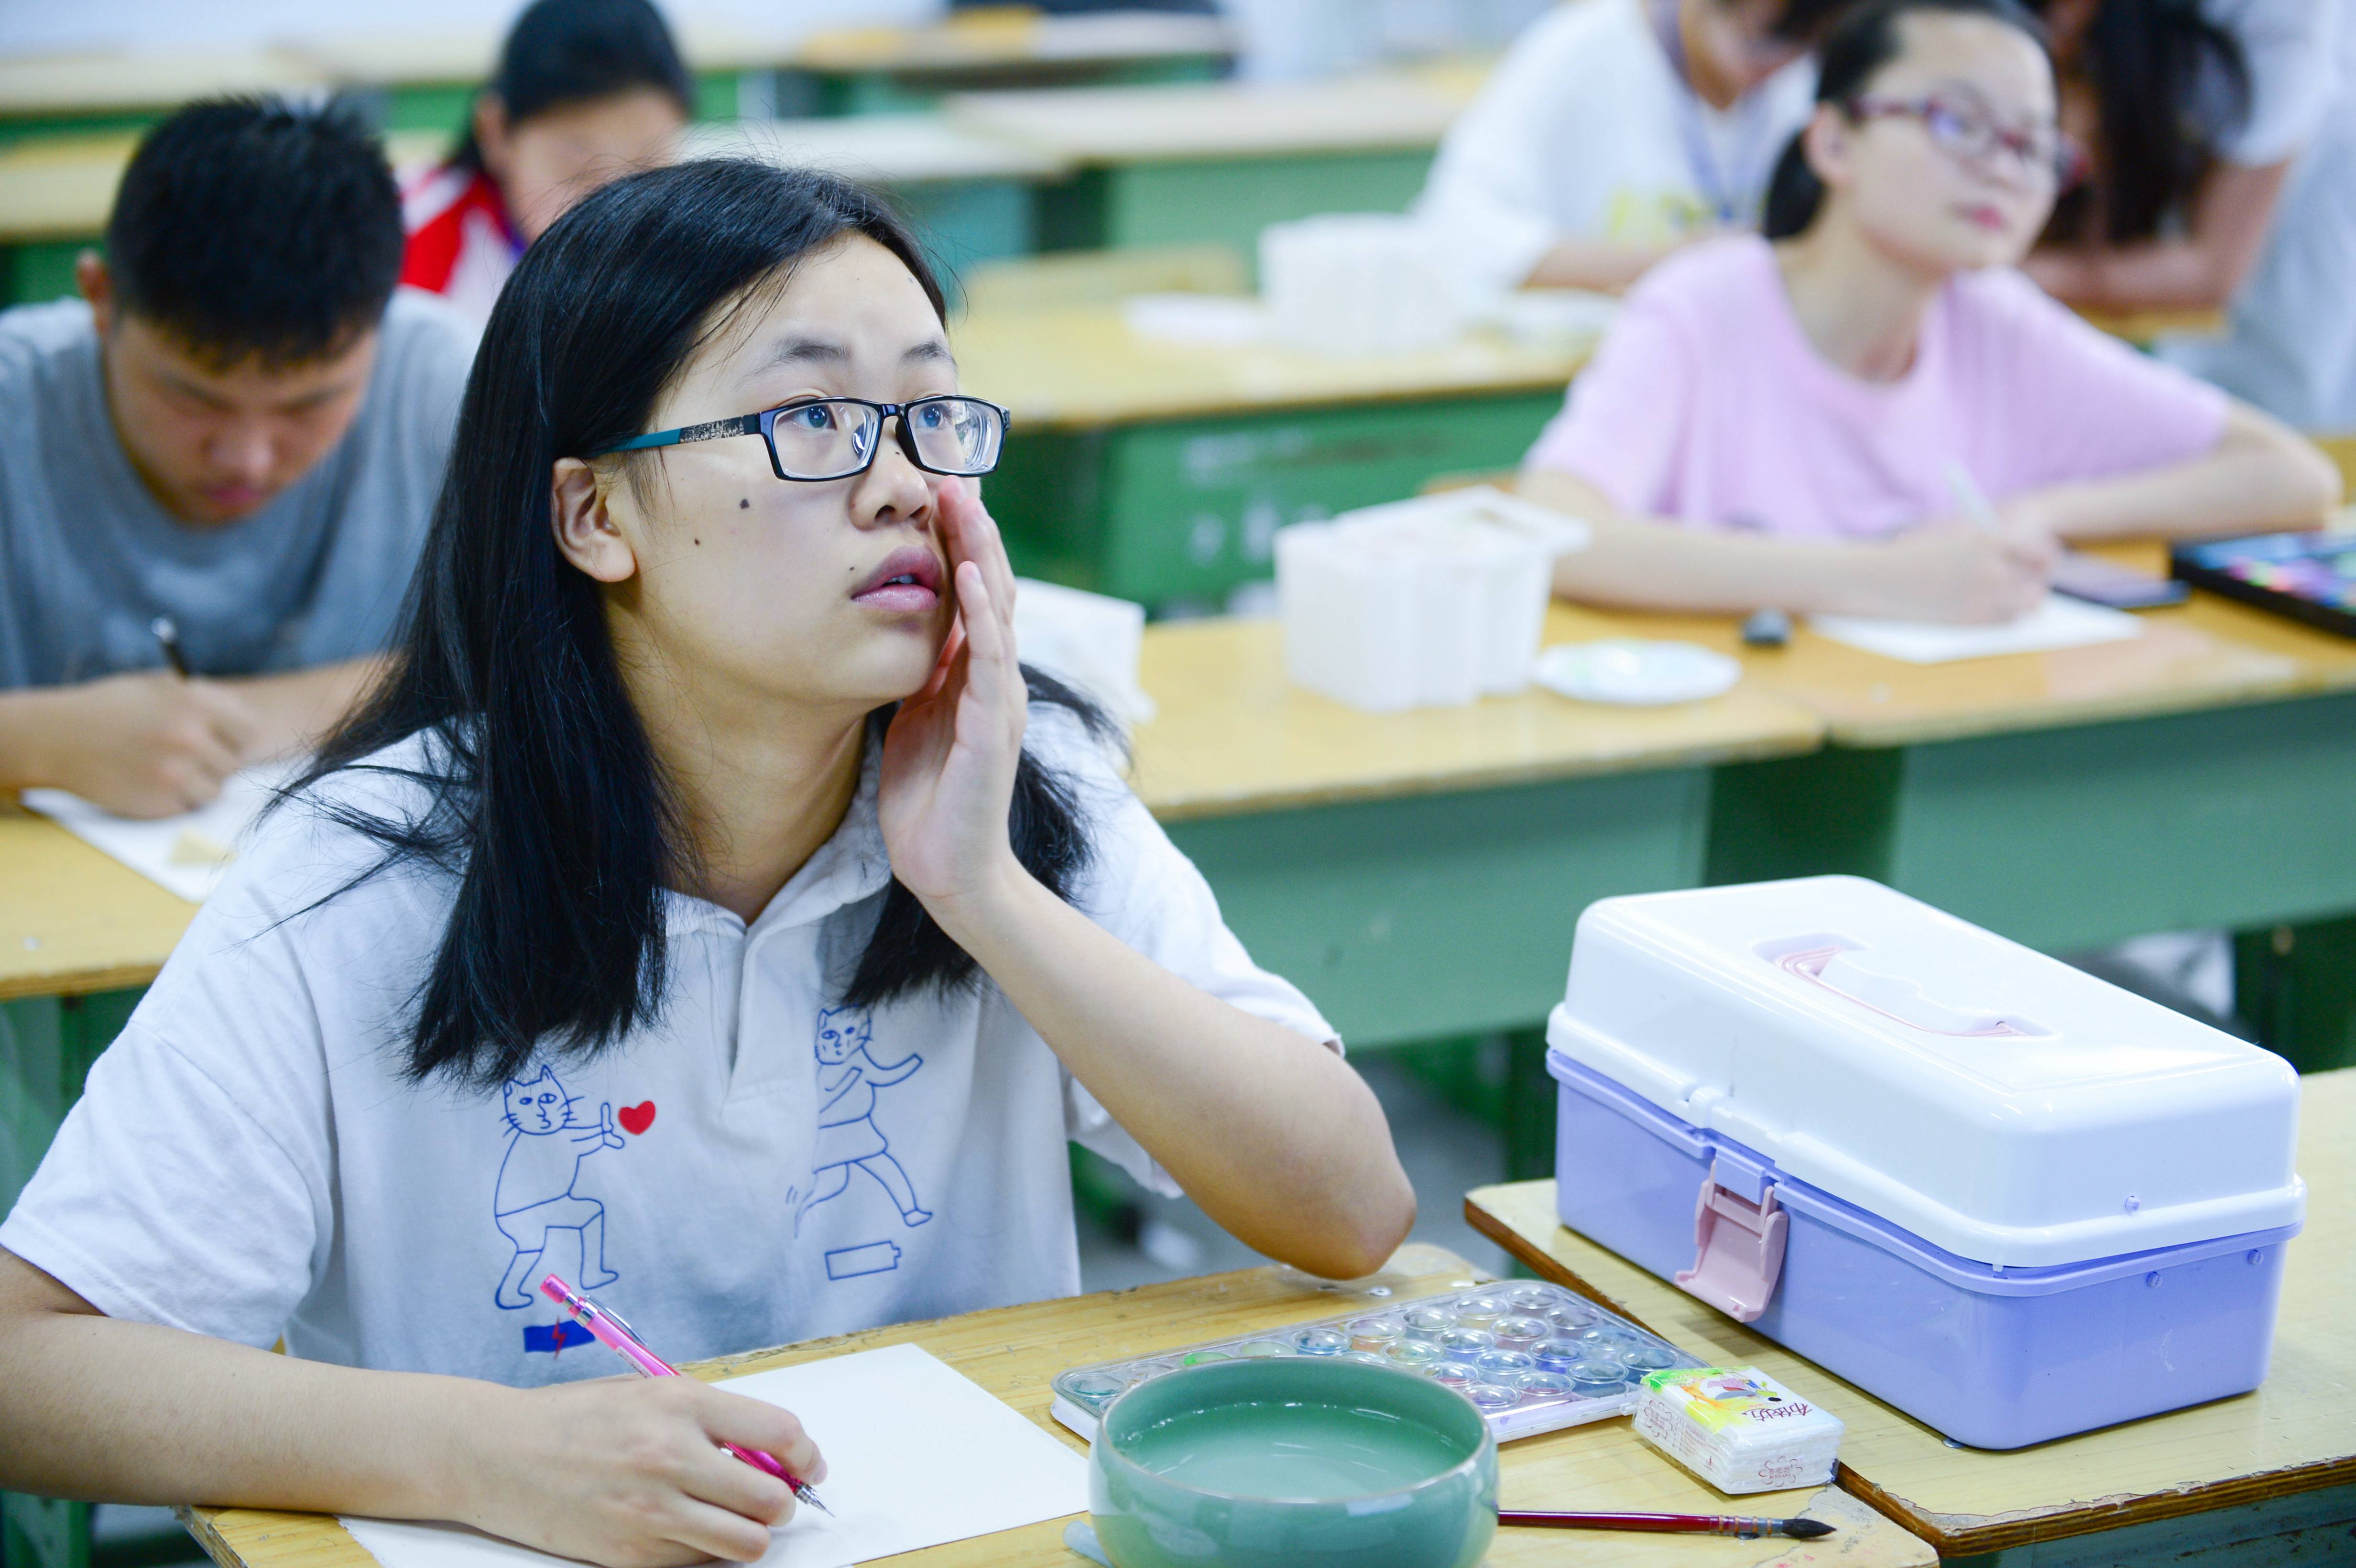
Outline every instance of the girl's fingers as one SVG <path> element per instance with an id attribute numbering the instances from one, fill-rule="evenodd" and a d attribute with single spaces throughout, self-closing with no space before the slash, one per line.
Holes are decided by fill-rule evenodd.
<path id="1" fill-rule="evenodd" d="M 726 1442 L 770 1455 L 796 1477 L 811 1483 L 823 1477 L 826 1467 L 819 1449 L 794 1413 L 765 1402 L 713 1388 L 709 1401 L 701 1402 L 701 1424 L 713 1443 Z"/>
<path id="2" fill-rule="evenodd" d="M 682 1480 L 682 1489 L 692 1498 L 766 1526 L 789 1517 L 795 1502 L 789 1486 L 734 1456 L 724 1448 L 711 1447 L 709 1462 L 699 1460 L 693 1471 Z"/>
<path id="3" fill-rule="evenodd" d="M 755 1563 L 766 1554 L 772 1543 L 768 1525 L 692 1498 L 681 1498 L 671 1520 L 660 1527 L 664 1535 L 681 1545 L 712 1557 L 741 1563 Z"/>

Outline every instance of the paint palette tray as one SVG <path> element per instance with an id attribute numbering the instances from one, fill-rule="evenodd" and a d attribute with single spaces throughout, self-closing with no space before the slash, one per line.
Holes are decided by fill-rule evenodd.
<path id="1" fill-rule="evenodd" d="M 2288 533 L 2179 544 L 2170 553 L 2173 576 L 2202 588 L 2343 635 L 2356 636 L 2356 529 Z"/>
<path id="2" fill-rule="evenodd" d="M 1654 1371 L 1708 1364 L 1573 1291 L 1543 1282 L 1506 1282 L 1469 1287 L 1384 1307 L 1175 1349 L 1162 1354 L 1103 1362 L 1067 1370 L 1054 1380 L 1053 1416 L 1083 1437 L 1094 1438 L 1098 1414 L 1127 1388 L 1183 1367 L 1240 1358 L 1293 1356 L 1327 1357 L 1389 1366 L 1453 1385 L 1482 1410 L 1500 1442 L 1612 1417 L 1632 1410 L 1642 1378 Z"/>

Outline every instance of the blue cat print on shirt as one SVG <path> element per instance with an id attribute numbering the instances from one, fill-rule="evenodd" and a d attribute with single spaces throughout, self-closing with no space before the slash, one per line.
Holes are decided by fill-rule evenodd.
<path id="1" fill-rule="evenodd" d="M 880 1182 L 910 1228 L 927 1222 L 934 1215 L 921 1207 L 908 1176 L 889 1150 L 888 1141 L 873 1121 L 877 1090 L 903 1083 L 923 1065 L 923 1058 L 914 1053 L 892 1064 L 877 1063 L 866 1050 L 873 1040 L 872 1019 L 865 1010 L 847 1008 L 822 1008 L 818 1015 L 816 1048 L 820 1110 L 813 1161 L 813 1186 L 797 1211 L 797 1229 L 809 1210 L 840 1195 L 848 1188 L 854 1165 Z"/>
<path id="2" fill-rule="evenodd" d="M 573 1231 L 580 1244 L 579 1270 L 573 1282 L 583 1291 L 606 1285 L 620 1277 L 605 1266 L 605 1207 L 599 1200 L 573 1193 L 581 1160 L 605 1148 L 623 1148 L 610 1102 L 601 1104 L 601 1122 L 593 1125 L 575 1119 L 575 1100 L 545 1065 L 537 1079 L 509 1081 L 503 1087 L 506 1124 L 512 1132 L 498 1179 L 494 1202 L 495 1223 L 515 1246 L 514 1255 L 495 1295 L 501 1309 L 529 1308 L 538 1300 L 531 1286 L 552 1232 Z"/>

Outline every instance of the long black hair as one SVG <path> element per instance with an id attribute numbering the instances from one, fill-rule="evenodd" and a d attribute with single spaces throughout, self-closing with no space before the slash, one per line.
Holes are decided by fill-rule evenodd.
<path id="1" fill-rule="evenodd" d="M 1817 50 L 1818 70 L 1815 102 L 1843 109 L 1867 90 L 1874 74 L 1901 53 L 1901 21 L 1912 15 L 1980 16 L 2018 28 L 2050 51 L 2042 24 L 2018 0 L 1869 0 L 1843 16 L 1825 35 Z M 1791 238 L 1804 232 L 1813 223 L 1822 204 L 1826 187 L 1807 161 L 1804 128 L 1785 145 L 1774 170 L 1764 206 L 1762 230 L 1770 240 Z"/>
<path id="2" fill-rule="evenodd" d="M 693 115 L 693 85 L 664 20 L 649 0 L 536 0 L 519 15 L 506 37 L 495 73 L 482 91 L 500 100 L 510 128 L 554 108 L 611 97 L 639 88 L 658 91 L 671 98 L 685 117 Z M 470 110 L 463 137 L 449 162 L 463 168 L 480 169 L 481 155 Z"/>
<path id="3" fill-rule="evenodd" d="M 943 295 L 916 241 L 877 195 L 837 176 L 739 160 L 706 160 L 627 176 L 583 200 L 526 254 L 497 301 L 469 378 L 448 467 L 386 683 L 327 740 L 301 789 L 344 767 L 388 770 L 425 786 L 427 810 L 393 818 L 322 795 L 321 811 L 383 846 L 375 872 L 410 861 L 455 879 L 455 901 L 435 958 L 414 996 L 406 1072 L 487 1087 L 515 1074 L 541 1049 L 592 1057 L 659 1015 L 667 975 L 664 884 L 693 870 L 680 813 L 616 663 L 597 585 L 561 557 L 551 529 L 549 486 L 556 460 L 599 451 L 642 431 L 661 390 L 736 303 L 839 236 L 862 234 L 898 256 L 940 314 Z M 972 980 L 975 965 L 895 879 L 842 997 L 858 1005 Z M 1018 766 L 1009 827 L 1017 859 L 1047 887 L 1066 896 L 1090 851 L 1072 784 L 1025 752 Z M 1055 682 L 1026 670 L 1033 700 L 1064 706 L 1101 734 L 1101 714 Z M 423 738 L 423 759 L 398 770 L 362 760 L 412 735 Z M 892 709 L 870 718 L 871 746 Z"/>
<path id="4" fill-rule="evenodd" d="M 2092 241 L 2098 214 L 2102 240 L 2116 245 L 2148 240 L 2192 197 L 2214 161 L 2216 140 L 2244 124 L 2251 109 L 2251 82 L 2246 59 L 2233 33 L 2208 18 L 2198 0 L 2103 0 L 2076 53 L 2076 63 L 2094 89 L 2100 118 L 2097 179 L 2063 196 L 2048 225 L 2047 237 L 2062 241 Z M 2215 91 L 2211 123 L 2202 124 L 2194 108 L 2207 91 Z"/>

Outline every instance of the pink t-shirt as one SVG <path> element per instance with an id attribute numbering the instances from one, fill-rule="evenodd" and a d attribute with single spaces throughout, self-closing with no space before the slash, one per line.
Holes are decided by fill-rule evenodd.
<path id="1" fill-rule="evenodd" d="M 2091 327 L 2008 268 L 1963 273 L 1949 281 L 1926 316 L 1914 366 L 1897 382 L 1870 384 L 1833 368 L 1815 351 L 1794 315 L 1768 242 L 1748 235 L 1705 242 L 1660 264 L 1633 292 L 1602 345 L 1526 459 L 1526 467 L 1561 470 L 1594 484 L 1624 512 L 1799 539 L 1872 539 L 1959 510 L 1945 471 L 1958 460 L 1992 499 L 2065 481 L 2096 478 L 2189 459 L 2211 451 L 2222 432 L 2229 401 L 2222 393 Z"/>

